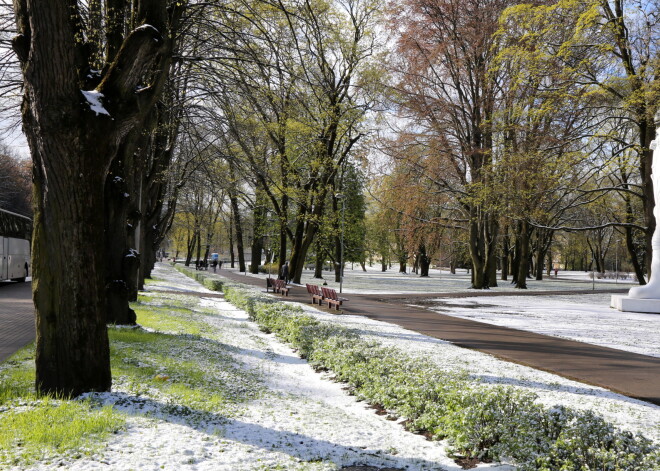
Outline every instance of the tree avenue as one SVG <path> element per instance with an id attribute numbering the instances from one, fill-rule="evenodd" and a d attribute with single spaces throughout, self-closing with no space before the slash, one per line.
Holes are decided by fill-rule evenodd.
<path id="1" fill-rule="evenodd" d="M 188 264 L 221 258 L 242 271 L 277 273 L 288 259 L 291 281 L 301 283 L 304 269 L 313 267 L 316 279 L 330 266 L 336 281 L 342 280 L 343 263 L 380 261 L 383 272 L 397 262 L 399 271 L 431 276 L 433 265 L 470 268 L 471 288 L 487 289 L 507 280 L 524 290 L 530 277 L 540 278 L 559 266 L 606 271 L 613 253 L 627 249 L 631 269 L 642 285 L 647 277 L 650 236 L 655 225 L 650 176 L 658 85 L 657 4 L 627 0 L 602 0 L 522 3 L 514 0 L 335 0 L 237 0 L 230 2 L 166 0 L 13 0 L 17 36 L 11 41 L 17 62 L 0 63 L 2 74 L 13 79 L 0 89 L 4 109 L 11 109 L 10 91 L 21 85 L 12 70 L 20 66 L 23 82 L 22 123 L 32 156 L 34 193 L 33 286 L 37 318 L 37 388 L 40 392 L 69 395 L 111 388 L 106 324 L 136 324 L 130 305 L 154 266 L 157 250 L 169 250 Z M 0 161 L 0 204 L 27 206 L 14 197 L 24 186 L 25 167 L 7 159 Z"/>

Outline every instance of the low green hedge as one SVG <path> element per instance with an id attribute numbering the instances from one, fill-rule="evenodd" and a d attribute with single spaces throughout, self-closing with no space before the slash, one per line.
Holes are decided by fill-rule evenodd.
<path id="1" fill-rule="evenodd" d="M 447 373 L 428 361 L 411 357 L 397 349 L 363 339 L 356 331 L 320 321 L 303 313 L 300 307 L 284 303 L 236 283 L 226 283 L 220 285 L 229 301 L 247 312 L 263 331 L 275 333 L 294 348 L 315 367 L 332 371 L 338 380 L 348 383 L 356 396 L 389 411 L 393 415 L 406 418 L 405 424 L 408 429 L 438 439 L 447 439 L 455 456 L 488 460 L 510 460 L 522 471 L 583 471 L 592 470 L 615 471 L 641 471 L 660 470 L 660 448 L 643 436 L 620 430 L 591 412 L 575 411 L 562 406 L 546 409 L 537 403 L 535 394 L 504 386 L 490 387 L 472 380 L 465 374 Z M 189 275 L 193 270 L 180 270 Z"/>

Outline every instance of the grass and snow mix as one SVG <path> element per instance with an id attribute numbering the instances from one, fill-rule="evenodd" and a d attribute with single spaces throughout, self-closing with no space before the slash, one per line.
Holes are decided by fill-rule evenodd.
<path id="1" fill-rule="evenodd" d="M 110 328 L 114 392 L 88 395 L 73 401 L 38 398 L 33 391 L 32 352 L 27 348 L 0 366 L 0 466 L 12 469 L 64 469 L 331 470 L 355 464 L 415 470 L 460 470 L 454 458 L 478 458 L 480 469 L 512 469 L 499 461 L 516 464 L 519 469 L 553 470 L 557 469 L 660 470 L 658 452 L 660 409 L 518 366 L 497 370 L 495 359 L 383 323 L 352 316 L 337 316 L 275 300 L 262 293 L 209 274 L 195 275 L 206 288 L 162 265 L 135 307 L 141 328 Z M 638 425 L 634 432 L 645 431 L 654 441 L 621 429 L 623 415 Z M 209 294 L 222 289 L 228 302 Z M 29 426 L 36 423 L 50 424 L 46 427 Z M 69 427 L 72 415 L 78 421 Z M 368 404 L 378 407 L 379 416 Z"/>
<path id="2" fill-rule="evenodd" d="M 430 362 L 404 354 L 400 349 L 388 347 L 360 338 L 356 331 L 321 322 L 293 306 L 272 303 L 244 289 L 227 286 L 225 290 L 229 299 L 245 308 L 266 332 L 275 332 L 315 366 L 330 369 L 339 380 L 349 383 L 357 396 L 390 412 L 392 416 L 405 418 L 406 428 L 448 441 L 452 455 L 485 460 L 511 460 L 521 469 L 547 470 L 560 469 L 594 469 L 643 470 L 660 468 L 660 455 L 656 446 L 642 435 L 619 430 L 590 411 L 582 412 L 561 406 L 548 409 L 537 403 L 535 394 L 511 387 L 482 385 L 465 376 L 447 372 Z"/>

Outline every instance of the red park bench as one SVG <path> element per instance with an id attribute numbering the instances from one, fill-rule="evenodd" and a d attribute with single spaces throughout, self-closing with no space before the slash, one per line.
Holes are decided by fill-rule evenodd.
<path id="1" fill-rule="evenodd" d="M 345 301 L 349 300 L 338 296 L 336 290 L 331 288 L 321 287 L 323 296 L 323 300 L 324 298 L 328 304 L 328 308 L 332 308 L 334 305 L 336 310 L 339 310 L 339 306 Z"/>
<path id="2" fill-rule="evenodd" d="M 285 280 L 280 280 L 268 277 L 266 280 L 267 288 L 267 293 L 272 286 L 273 292 L 288 296 L 290 288 L 286 284 Z"/>
<path id="3" fill-rule="evenodd" d="M 323 295 L 320 287 L 316 285 L 306 284 L 307 290 L 310 295 L 311 295 L 313 304 L 317 304 L 317 302 L 320 307 L 321 306 L 323 301 Z"/>

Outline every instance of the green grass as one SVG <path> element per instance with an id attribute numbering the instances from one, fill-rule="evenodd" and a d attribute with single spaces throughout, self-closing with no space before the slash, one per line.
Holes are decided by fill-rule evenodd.
<path id="1" fill-rule="evenodd" d="M 237 348 L 221 344 L 218 330 L 204 321 L 212 318 L 213 311 L 200 307 L 198 297 L 155 293 L 141 298 L 131 306 L 136 311 L 139 324 L 147 329 L 109 328 L 113 390 L 120 392 L 118 406 L 130 406 L 141 401 L 151 403 L 162 416 L 175 415 L 193 426 L 212 419 L 216 424 L 239 412 L 238 405 L 261 394 L 264 389 L 259 373 L 242 368 L 232 357 Z M 34 345 L 30 345 L 0 364 L 0 466 L 25 466 L 35 462 L 47 463 L 60 458 L 74 459 L 99 452 L 107 438 L 122 429 L 128 419 L 127 414 L 109 406 L 103 406 L 101 398 L 75 400 L 40 397 L 35 393 Z"/>
<path id="2" fill-rule="evenodd" d="M 12 464 L 27 463 L 48 458 L 57 455 L 71 455 L 90 454 L 96 451 L 105 437 L 120 430 L 124 424 L 124 418 L 107 406 L 99 408 L 90 401 L 58 400 L 45 397 L 28 405 L 15 407 L 0 415 L 0 463 Z"/>
<path id="3" fill-rule="evenodd" d="M 35 380 L 34 361 L 34 344 L 30 344 L 17 352 L 4 362 L 0 364 L 0 415 L 4 406 L 14 401 L 18 398 L 25 400 L 32 400 L 36 398 L 34 387 Z"/>
<path id="4" fill-rule="evenodd" d="M 112 369 L 114 380 L 118 388 L 128 390 L 131 395 L 155 397 L 161 404 L 177 404 L 190 410 L 185 413 L 191 415 L 193 411 L 219 414 L 226 416 L 231 415 L 237 403 L 258 395 L 261 389 L 259 378 L 252 372 L 243 369 L 236 365 L 230 353 L 231 349 L 216 341 L 194 335 L 177 335 L 140 330 L 110 329 Z M 172 319 L 167 319 L 163 324 L 169 327 Z"/>
<path id="5" fill-rule="evenodd" d="M 34 344 L 22 349 L 0 365 L 0 466 L 26 464 L 58 455 L 72 455 L 87 454 L 97 450 L 103 439 L 121 429 L 125 422 L 124 416 L 108 407 L 100 407 L 89 400 L 63 400 L 37 396 L 34 386 L 35 375 L 34 368 Z"/>
<path id="6" fill-rule="evenodd" d="M 199 314 L 184 308 L 168 307 L 166 311 L 161 307 L 149 305 L 135 304 L 132 307 L 136 313 L 140 325 L 147 328 L 174 334 L 200 335 L 206 328 L 206 324 L 198 320 Z"/>

